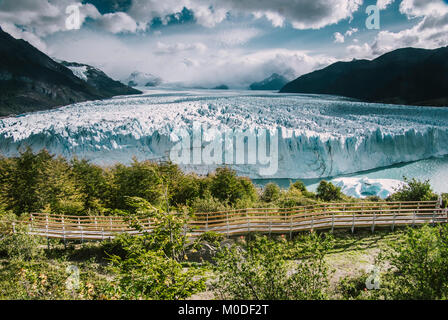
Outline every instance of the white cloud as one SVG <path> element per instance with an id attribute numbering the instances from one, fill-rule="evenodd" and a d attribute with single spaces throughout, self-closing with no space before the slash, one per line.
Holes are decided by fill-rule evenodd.
<path id="1" fill-rule="evenodd" d="M 338 32 L 335 32 L 334 35 L 334 42 L 337 43 L 344 43 L 345 41 L 345 36 Z"/>
<path id="2" fill-rule="evenodd" d="M 402 0 L 400 7 L 400 12 L 407 15 L 412 18 L 412 17 L 431 16 L 440 16 L 448 13 L 448 5 L 444 1 L 432 0 Z"/>
<path id="3" fill-rule="evenodd" d="M 442 1 L 426 0 L 403 0 L 400 4 L 400 12 L 406 15 L 411 19 L 419 18 L 414 26 L 396 32 L 385 30 L 379 32 L 370 44 L 366 43 L 359 45 L 352 45 L 347 47 L 347 52 L 350 57 L 373 58 L 396 49 L 406 47 L 414 47 L 432 49 L 448 45 L 448 5 Z"/>
<path id="4" fill-rule="evenodd" d="M 349 37 L 358 32 L 358 29 L 356 28 L 351 28 L 345 32 L 344 36 Z"/>
<path id="5" fill-rule="evenodd" d="M 208 27 L 212 27 L 221 22 L 225 19 L 228 13 L 235 14 L 244 14 L 251 15 L 257 18 L 266 17 L 275 27 L 283 26 L 286 21 L 290 22 L 294 28 L 301 29 L 319 29 L 329 25 L 337 23 L 342 20 L 352 18 L 353 13 L 357 11 L 362 4 L 364 0 L 298 0 L 294 1 L 286 0 L 174 0 L 134 0 L 129 13 L 132 17 L 138 21 L 149 21 L 155 17 L 165 16 L 172 13 L 179 12 L 185 7 L 191 10 L 194 14 L 199 24 Z"/>
<path id="6" fill-rule="evenodd" d="M 275 72 L 286 74 L 291 77 L 297 76 L 325 66 L 335 61 L 332 57 L 318 55 L 313 56 L 305 51 L 280 49 L 264 49 L 253 51 L 242 48 L 238 45 L 232 46 L 222 46 L 221 40 L 214 37 L 214 32 L 199 35 L 194 33 L 185 33 L 181 35 L 161 35 L 157 37 L 146 36 L 143 40 L 136 41 L 137 37 L 120 37 L 110 34 L 99 34 L 86 30 L 82 30 L 77 34 L 57 35 L 49 45 L 49 49 L 55 57 L 66 60 L 86 63 L 96 66 L 117 79 L 126 79 L 133 70 L 155 74 L 163 78 L 165 82 L 181 82 L 188 85 L 211 87 L 222 84 L 226 84 L 232 87 L 243 88 L 255 81 L 260 81 Z M 228 34 L 236 33 L 231 29 L 227 29 Z"/>
<path id="7" fill-rule="evenodd" d="M 0 25 L 6 30 L 11 33 L 14 37 L 24 39 L 40 49 L 45 50 L 45 45 L 42 40 L 43 37 L 61 31 L 67 31 L 65 22 L 67 17 L 65 10 L 68 5 L 79 4 L 81 24 L 89 17 L 95 19 L 101 16 L 97 9 L 93 5 L 89 4 L 82 5 L 80 1 L 66 0 L 50 1 L 52 0 L 4 0 L 0 2 Z"/>
<path id="8" fill-rule="evenodd" d="M 121 12 L 113 13 L 106 14 L 100 17 L 95 21 L 96 25 L 100 28 L 108 31 L 112 33 L 135 32 L 140 29 L 145 29 L 146 24 L 138 25 L 135 20 L 125 13 Z"/>
<path id="9" fill-rule="evenodd" d="M 387 9 L 388 6 L 394 2 L 394 0 L 377 0 L 377 5 L 376 3 L 377 7 L 381 10 L 383 10 Z"/>

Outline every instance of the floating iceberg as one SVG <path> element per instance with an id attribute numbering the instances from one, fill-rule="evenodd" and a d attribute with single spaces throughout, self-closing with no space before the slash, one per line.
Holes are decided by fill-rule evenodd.
<path id="1" fill-rule="evenodd" d="M 345 194 L 357 198 L 365 198 L 371 196 L 377 196 L 384 199 L 395 192 L 398 188 L 404 184 L 404 182 L 398 180 L 388 179 L 370 179 L 366 177 L 361 178 L 338 178 L 331 181 L 335 186 L 341 187 L 341 191 Z"/>
<path id="2" fill-rule="evenodd" d="M 180 165 L 185 170 L 205 174 L 224 164 L 228 164 L 240 174 L 255 178 L 280 178 L 303 179 L 344 175 L 391 165 L 448 155 L 448 108 L 413 107 L 363 103 L 333 96 L 263 93 L 247 91 L 224 91 L 220 92 L 203 90 L 183 91 L 154 90 L 140 96 L 117 97 L 109 100 L 79 103 L 53 110 L 0 119 L 0 154 L 11 156 L 18 154 L 18 149 L 28 145 L 35 151 L 45 148 L 52 153 L 69 157 L 77 156 L 102 165 L 109 165 L 117 162 L 130 163 L 134 156 L 140 160 L 148 159 L 158 161 L 169 160 L 173 150 L 184 136 L 194 136 L 196 130 L 202 130 L 201 141 L 191 144 L 191 158 L 198 154 L 199 160 Z M 260 143 L 267 143 L 266 150 L 278 152 L 276 159 L 276 172 L 268 177 L 260 173 L 259 164 L 251 158 L 256 153 L 260 155 Z M 219 147 L 223 152 L 214 164 L 203 160 L 214 158 L 204 152 L 211 149 L 210 144 Z M 225 139 L 229 137 L 247 144 L 240 152 L 235 152 L 231 143 L 224 145 Z M 268 130 L 279 139 L 275 145 L 261 134 Z M 202 129 L 194 129 L 194 123 L 201 123 Z M 237 160 L 245 159 L 246 163 Z"/>

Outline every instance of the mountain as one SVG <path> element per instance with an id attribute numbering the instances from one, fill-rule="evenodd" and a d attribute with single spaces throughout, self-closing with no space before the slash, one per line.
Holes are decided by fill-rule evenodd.
<path id="1" fill-rule="evenodd" d="M 149 73 L 145 73 L 137 71 L 135 71 L 125 80 L 123 81 L 127 84 L 132 87 L 154 87 L 158 86 L 163 83 L 163 80 L 159 77 L 156 76 Z"/>
<path id="2" fill-rule="evenodd" d="M 259 82 L 252 83 L 250 86 L 250 90 L 279 90 L 285 86 L 289 81 L 288 79 L 287 79 L 283 76 L 276 73 L 274 73 L 269 77 Z"/>
<path id="3" fill-rule="evenodd" d="M 83 80 L 87 82 L 86 83 L 103 93 L 111 96 L 139 94 L 142 91 L 137 90 L 118 81 L 113 80 L 109 77 L 102 71 L 89 65 L 72 62 L 61 61 L 60 63 L 71 70 L 74 75 Z"/>
<path id="4" fill-rule="evenodd" d="M 448 46 L 433 50 L 410 48 L 399 49 L 383 55 L 373 60 L 354 60 L 350 62 L 338 62 L 326 68 L 302 76 L 284 86 L 280 91 L 284 93 L 302 93 L 339 95 L 372 102 L 413 105 L 438 106 L 448 106 Z"/>
<path id="5" fill-rule="evenodd" d="M 55 61 L 25 41 L 14 38 L 0 28 L 0 116 L 4 116 L 42 110 L 83 101 L 109 98 L 113 96 L 110 91 L 104 91 L 91 85 L 74 75 L 72 71 L 63 65 Z"/>
<path id="6" fill-rule="evenodd" d="M 223 84 L 218 86 L 217 86 L 212 89 L 214 90 L 229 90 L 229 87 L 227 85 Z"/>

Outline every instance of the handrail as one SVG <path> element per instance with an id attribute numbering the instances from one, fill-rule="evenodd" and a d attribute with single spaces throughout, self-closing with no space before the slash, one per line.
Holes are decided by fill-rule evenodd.
<path id="1" fill-rule="evenodd" d="M 187 229 L 191 229 L 190 236 L 196 237 L 207 231 L 212 231 L 229 236 L 246 234 L 254 232 L 265 233 L 289 233 L 319 229 L 351 228 L 353 233 L 355 227 L 371 227 L 373 232 L 376 226 L 390 226 L 394 228 L 399 225 L 412 225 L 430 223 L 448 223 L 448 213 L 447 209 L 441 209 L 438 201 L 413 201 L 411 202 L 380 202 L 346 203 L 331 203 L 289 208 L 254 208 L 233 210 L 209 213 L 197 213 L 187 221 Z M 143 233 L 135 229 L 127 223 L 123 217 L 115 216 L 91 216 L 53 215 L 45 213 L 32 213 L 28 221 L 17 221 L 16 224 L 24 224 L 30 227 L 29 233 L 49 238 L 57 238 L 67 240 L 103 240 L 109 238 L 114 238 L 117 234 L 126 233 L 135 235 Z M 137 218 L 137 221 L 146 232 L 152 232 L 152 220 L 148 218 Z"/>

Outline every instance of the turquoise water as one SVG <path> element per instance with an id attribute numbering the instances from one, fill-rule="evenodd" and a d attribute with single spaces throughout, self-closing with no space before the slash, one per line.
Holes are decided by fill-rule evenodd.
<path id="1" fill-rule="evenodd" d="M 429 180 L 434 191 L 438 193 L 448 193 L 448 156 L 440 158 L 434 158 L 408 163 L 401 164 L 353 174 L 325 178 L 325 180 L 329 180 L 342 177 L 354 177 L 358 178 L 365 177 L 372 179 L 390 179 L 403 180 L 403 176 L 410 178 L 414 178 L 422 180 Z M 282 179 L 274 179 L 270 180 L 253 180 L 258 185 L 265 185 L 266 183 L 273 182 L 284 188 L 289 187 L 291 181 L 293 182 L 296 180 Z M 309 190 L 314 191 L 319 183 L 322 179 L 304 179 L 303 181 Z"/>

